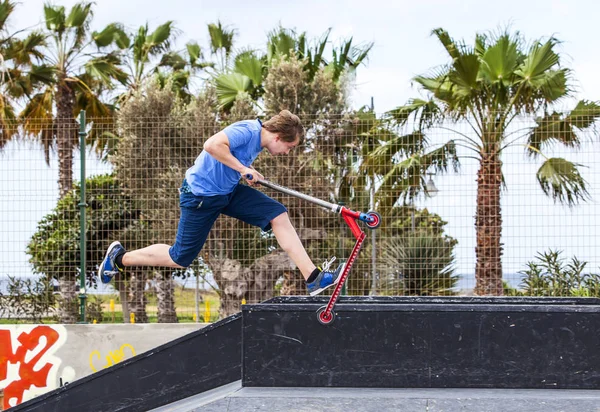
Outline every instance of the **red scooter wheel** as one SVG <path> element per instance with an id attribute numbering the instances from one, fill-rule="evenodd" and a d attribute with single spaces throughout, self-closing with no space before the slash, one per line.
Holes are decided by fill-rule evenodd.
<path id="1" fill-rule="evenodd" d="M 375 229 L 379 227 L 381 223 L 381 215 L 378 213 L 374 211 L 368 211 L 367 216 L 373 221 L 371 222 L 367 222 L 367 227 L 371 229 Z"/>
<path id="2" fill-rule="evenodd" d="M 327 316 L 325 312 L 326 312 L 326 310 L 327 306 L 322 306 L 317 312 L 317 318 L 318 320 L 321 324 L 326 325 L 330 324 L 334 321 L 335 317 L 335 313 L 333 311 Z"/>

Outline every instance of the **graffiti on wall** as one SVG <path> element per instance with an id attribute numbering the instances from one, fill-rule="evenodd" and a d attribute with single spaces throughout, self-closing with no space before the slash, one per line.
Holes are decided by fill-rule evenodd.
<path id="1" fill-rule="evenodd" d="M 60 325 L 7 325 L 0 327 L 0 389 L 4 390 L 3 408 L 8 408 L 19 404 L 24 401 L 56 388 L 57 374 L 62 360 L 55 356 L 56 351 L 66 342 L 66 329 Z"/>
<path id="2" fill-rule="evenodd" d="M 124 360 L 127 356 L 127 352 L 130 352 L 132 357 L 136 355 L 135 349 L 131 344 L 125 343 L 119 349 L 109 352 L 105 357 L 106 361 L 105 365 L 101 366 L 101 369 L 105 369 L 111 366 Z M 99 350 L 95 350 L 89 354 L 89 361 L 90 367 L 93 372 L 97 372 L 98 370 L 94 363 L 96 359 L 96 364 L 98 364 L 98 360 L 102 362 L 102 357 Z M 129 348 L 129 351 L 125 350 Z"/>

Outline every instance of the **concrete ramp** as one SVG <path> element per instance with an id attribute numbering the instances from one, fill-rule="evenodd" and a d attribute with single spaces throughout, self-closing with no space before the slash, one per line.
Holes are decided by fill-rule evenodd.
<path id="1" fill-rule="evenodd" d="M 142 412 L 233 382 L 240 379 L 241 357 L 241 313 L 232 316 L 115 365 L 23 403 L 10 409 L 10 411 L 63 412 L 115 412 L 119 411 Z"/>
<path id="2" fill-rule="evenodd" d="M 502 412 L 510 411 L 539 412 L 559 411 L 568 412 L 600 412 L 600 392 L 591 390 L 533 390 L 521 389 L 517 390 L 495 389 L 448 389 L 332 388 L 244 388 L 239 381 L 190 398 L 152 410 L 151 412 L 333 412 Z"/>
<path id="3" fill-rule="evenodd" d="M 57 412 L 118 411 L 142 412 L 241 411 L 295 412 L 336 411 L 448 411 L 528 411 L 600 412 L 600 300 L 576 298 L 404 297 L 342 297 L 335 309 L 335 321 L 324 326 L 317 319 L 317 312 L 328 300 L 323 297 L 280 297 L 255 305 L 244 305 L 240 313 L 15 407 L 11 411 Z"/>

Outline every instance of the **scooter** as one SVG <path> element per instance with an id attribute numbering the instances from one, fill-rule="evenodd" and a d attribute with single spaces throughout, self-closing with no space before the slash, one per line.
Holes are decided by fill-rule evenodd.
<path id="1" fill-rule="evenodd" d="M 372 211 L 365 213 L 354 211 L 345 207 L 327 202 L 268 181 L 259 179 L 257 183 L 263 186 L 280 192 L 288 195 L 296 197 L 320 206 L 333 212 L 341 214 L 341 215 L 350 228 L 353 235 L 357 240 L 348 259 L 338 282 L 329 300 L 328 304 L 320 308 L 317 312 L 317 318 L 320 323 L 324 325 L 331 324 L 335 318 L 335 313 L 333 310 L 353 264 L 356 259 L 361 248 L 366 235 L 358 225 L 356 221 L 361 221 L 365 223 L 368 228 L 373 230 L 379 227 L 382 219 L 379 213 Z M 252 181 L 252 175 L 247 174 L 246 178 Z"/>

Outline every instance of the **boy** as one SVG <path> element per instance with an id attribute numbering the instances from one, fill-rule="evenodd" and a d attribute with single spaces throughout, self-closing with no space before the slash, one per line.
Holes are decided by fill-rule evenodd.
<path id="1" fill-rule="evenodd" d="M 241 175 L 251 186 L 264 177 L 250 165 L 265 147 L 271 155 L 284 155 L 298 145 L 304 134 L 304 129 L 298 117 L 285 109 L 263 124 L 260 120 L 241 121 L 233 124 L 211 137 L 204 143 L 203 150 L 191 168 L 187 170 L 180 192 L 180 220 L 174 245 L 157 244 L 129 252 L 117 241 L 110 245 L 99 269 L 99 275 L 102 282 L 107 284 L 120 271 L 129 266 L 160 266 L 176 268 L 187 268 L 199 253 L 214 223 L 220 214 L 231 216 L 258 227 L 265 231 L 272 229 L 279 244 L 300 270 L 304 278 L 310 295 L 315 295 L 338 283 L 345 264 L 341 262 L 335 271 L 328 269 L 335 257 L 324 263 L 323 268 L 316 267 L 308 256 L 291 222 L 284 206 L 256 189 L 239 183 Z"/>

